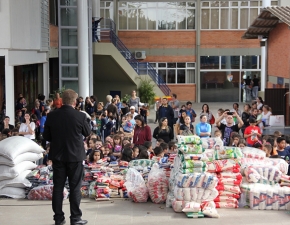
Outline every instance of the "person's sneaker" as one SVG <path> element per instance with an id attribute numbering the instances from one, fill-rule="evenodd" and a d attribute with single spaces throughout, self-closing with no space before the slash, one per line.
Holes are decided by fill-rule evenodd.
<path id="1" fill-rule="evenodd" d="M 62 221 L 55 221 L 55 225 L 64 225 L 66 222 L 64 218 Z"/>
<path id="2" fill-rule="evenodd" d="M 88 221 L 86 220 L 79 220 L 77 221 L 71 221 L 71 225 L 84 225 L 88 223 Z"/>

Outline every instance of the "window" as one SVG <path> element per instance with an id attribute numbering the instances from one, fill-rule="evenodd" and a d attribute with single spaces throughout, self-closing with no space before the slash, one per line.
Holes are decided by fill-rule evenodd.
<path id="1" fill-rule="evenodd" d="M 182 62 L 170 62 L 166 63 L 150 63 L 156 70 L 158 74 L 163 80 L 165 82 L 168 84 L 178 84 L 195 83 L 195 63 L 193 62 L 186 62 L 188 63 Z"/>
<path id="2" fill-rule="evenodd" d="M 57 0 L 49 0 L 49 10 L 50 20 L 50 24 L 57 26 L 58 26 L 58 5 Z"/>
<path id="3" fill-rule="evenodd" d="M 195 29 L 195 2 L 119 2 L 119 6 L 118 11 L 119 15 L 119 29 L 132 30 L 182 30 Z"/>
<path id="4" fill-rule="evenodd" d="M 247 29 L 258 15 L 261 11 L 262 5 L 262 0 L 255 0 L 251 1 L 206 1 L 202 2 L 201 9 L 201 29 Z M 271 1 L 271 5 L 279 5 L 279 1 L 277 0 L 275 1 Z"/>

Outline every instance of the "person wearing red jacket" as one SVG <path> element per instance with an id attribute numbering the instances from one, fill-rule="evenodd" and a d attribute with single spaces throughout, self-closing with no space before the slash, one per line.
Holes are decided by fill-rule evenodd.
<path id="1" fill-rule="evenodd" d="M 138 115 L 134 117 L 136 124 L 135 129 L 134 127 L 134 132 L 133 141 L 134 145 L 143 145 L 145 141 L 151 141 L 152 137 L 151 134 L 151 130 L 149 126 L 145 124 L 144 118 L 140 115 Z"/>

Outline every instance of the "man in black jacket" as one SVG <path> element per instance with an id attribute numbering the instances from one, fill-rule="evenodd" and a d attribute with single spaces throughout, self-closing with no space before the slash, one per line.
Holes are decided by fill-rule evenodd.
<path id="1" fill-rule="evenodd" d="M 162 104 L 159 108 L 158 110 L 159 114 L 159 118 L 162 119 L 160 118 L 166 117 L 168 121 L 168 126 L 170 126 L 173 131 L 174 116 L 174 112 L 171 106 L 167 104 L 169 103 L 168 102 L 167 98 L 163 98 L 162 100 Z"/>
<path id="2" fill-rule="evenodd" d="M 62 97 L 63 104 L 60 109 L 53 111 L 48 114 L 44 129 L 43 138 L 50 142 L 50 147 L 49 158 L 53 163 L 53 172 L 54 170 L 53 181 L 54 185 L 52 203 L 52 207 L 55 214 L 54 219 L 56 225 L 65 224 L 65 218 L 62 210 L 63 196 L 63 191 L 67 177 L 68 177 L 70 189 L 70 197 L 69 195 L 71 216 L 70 215 L 71 224 L 86 224 L 87 220 L 81 220 L 82 212 L 80 209 L 81 194 L 80 190 L 82 181 L 83 169 L 83 162 L 86 158 L 83 142 L 83 138 L 89 136 L 91 130 L 86 118 L 86 115 L 74 109 L 78 95 L 75 91 L 69 89 L 64 91 Z"/>

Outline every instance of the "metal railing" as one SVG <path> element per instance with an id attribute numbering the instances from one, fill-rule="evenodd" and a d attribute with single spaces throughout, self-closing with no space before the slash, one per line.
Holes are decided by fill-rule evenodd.
<path id="1" fill-rule="evenodd" d="M 101 42 L 111 42 L 118 50 L 131 66 L 136 72 L 139 75 L 149 75 L 151 78 L 157 85 L 162 91 L 165 95 L 169 95 L 171 91 L 164 81 L 158 74 L 154 68 L 152 67 L 150 63 L 146 62 L 139 62 L 135 57 L 125 45 L 118 37 L 116 34 L 116 25 L 113 20 L 109 19 L 102 19 L 95 35 L 99 35 L 100 38 L 99 38 Z M 100 18 L 95 18 L 93 19 L 97 20 Z"/>

